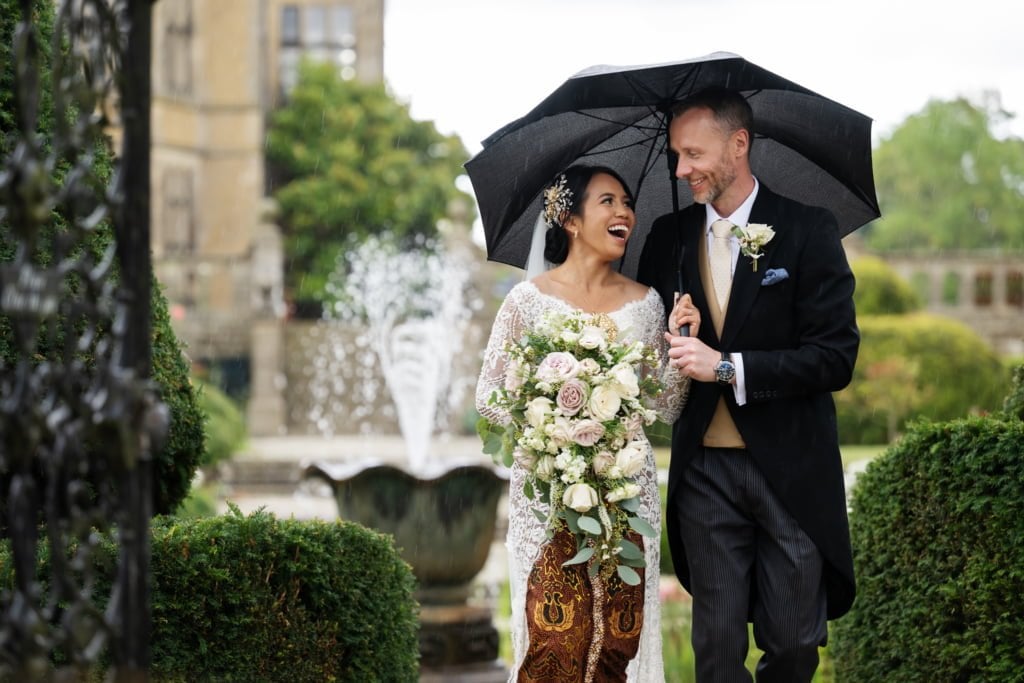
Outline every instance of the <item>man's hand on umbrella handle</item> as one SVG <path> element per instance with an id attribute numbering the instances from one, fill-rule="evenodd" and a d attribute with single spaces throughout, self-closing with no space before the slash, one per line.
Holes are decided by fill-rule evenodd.
<path id="1" fill-rule="evenodd" d="M 683 336 L 697 337 L 700 324 L 700 314 L 698 310 L 693 304 L 692 299 L 688 293 L 681 296 L 677 291 L 674 296 L 674 306 L 668 317 L 668 331 L 673 336 L 680 336 L 683 329 Z"/>

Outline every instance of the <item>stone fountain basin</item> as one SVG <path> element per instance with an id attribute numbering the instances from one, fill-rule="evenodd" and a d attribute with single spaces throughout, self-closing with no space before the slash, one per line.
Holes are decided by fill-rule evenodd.
<path id="1" fill-rule="evenodd" d="M 420 586 L 420 600 L 432 602 L 447 602 L 444 592 L 463 593 L 485 564 L 493 541 L 499 500 L 507 488 L 508 471 L 479 461 L 444 460 L 415 471 L 400 465 L 373 459 L 347 463 L 314 462 L 305 468 L 304 477 L 322 479 L 330 485 L 338 506 L 339 517 L 393 536 L 399 553 L 411 566 Z"/>

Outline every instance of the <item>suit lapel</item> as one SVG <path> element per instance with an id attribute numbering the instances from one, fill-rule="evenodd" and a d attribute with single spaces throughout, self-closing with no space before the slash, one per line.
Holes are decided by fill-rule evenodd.
<path id="1" fill-rule="evenodd" d="M 732 286 L 722 336 L 723 345 L 728 346 L 733 340 L 749 314 L 760 287 L 760 283 L 766 270 L 771 267 L 773 252 L 778 236 L 764 247 L 762 257 L 758 260 L 756 273 L 753 269 L 752 259 L 740 253 L 734 273 Z M 751 211 L 749 223 L 770 223 L 769 217 L 775 215 L 776 196 L 762 184 Z M 777 226 L 772 227 L 777 230 Z"/>

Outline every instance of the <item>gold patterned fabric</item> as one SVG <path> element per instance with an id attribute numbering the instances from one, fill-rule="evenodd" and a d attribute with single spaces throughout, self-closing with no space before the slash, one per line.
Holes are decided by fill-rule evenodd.
<path id="1" fill-rule="evenodd" d="M 526 611 L 529 647 L 518 676 L 518 682 L 579 683 L 626 681 L 626 666 L 636 656 L 643 619 L 643 577 L 646 570 L 639 568 L 641 583 L 636 586 L 625 584 L 615 575 L 606 580 L 599 577 L 590 580 L 587 564 L 563 567 L 562 563 L 577 554 L 575 540 L 567 529 L 561 528 L 543 548 L 529 575 L 526 598 Z M 631 532 L 628 538 L 642 548 L 643 538 Z"/>

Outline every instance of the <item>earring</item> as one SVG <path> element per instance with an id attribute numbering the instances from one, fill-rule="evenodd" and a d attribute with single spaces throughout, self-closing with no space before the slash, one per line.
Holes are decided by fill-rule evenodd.
<path id="1" fill-rule="evenodd" d="M 574 239 L 578 238 L 578 230 L 574 230 L 570 232 L 572 232 L 572 235 Z"/>

